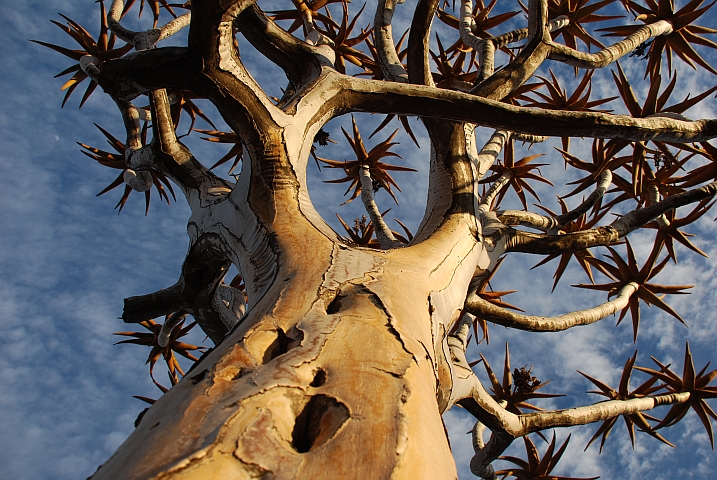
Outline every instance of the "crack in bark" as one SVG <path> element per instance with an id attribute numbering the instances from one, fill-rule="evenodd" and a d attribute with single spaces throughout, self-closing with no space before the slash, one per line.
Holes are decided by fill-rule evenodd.
<path id="1" fill-rule="evenodd" d="M 386 327 L 388 327 L 388 331 L 399 341 L 404 351 L 410 355 L 417 363 L 419 360 L 408 348 L 398 329 L 394 326 L 395 319 L 381 299 L 379 295 L 373 291 L 366 285 L 361 286 L 370 294 L 369 298 L 374 305 L 379 309 L 380 309 L 387 319 Z M 427 358 L 431 359 L 432 357 L 429 350 L 421 343 L 427 354 Z"/>

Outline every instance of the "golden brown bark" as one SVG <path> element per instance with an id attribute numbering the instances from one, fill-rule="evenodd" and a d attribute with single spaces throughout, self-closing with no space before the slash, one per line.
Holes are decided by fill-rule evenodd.
<path id="1" fill-rule="evenodd" d="M 410 262 L 410 248 L 387 253 L 345 246 L 329 239 L 298 215 L 292 189 L 274 190 L 276 217 L 271 229 L 277 236 L 278 267 L 274 282 L 232 333 L 209 353 L 178 384 L 156 402 L 142 418 L 136 430 L 93 478 L 252 478 L 271 475 L 275 478 L 455 478 L 456 473 L 437 403 L 437 379 L 433 329 L 441 319 L 430 298 L 434 286 L 443 286 L 433 302 L 446 311 L 446 292 L 456 291 L 452 312 L 459 313 L 470 275 L 467 269 L 459 275 L 462 284 L 454 288 L 455 259 L 433 269 Z M 458 241 L 450 257 L 472 255 L 474 242 Z M 438 260 L 427 245 L 416 246 L 431 260 Z M 453 230 L 466 227 L 457 222 Z"/>

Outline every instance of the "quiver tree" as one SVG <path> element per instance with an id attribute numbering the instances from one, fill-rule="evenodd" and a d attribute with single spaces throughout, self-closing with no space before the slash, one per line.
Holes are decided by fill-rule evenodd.
<path id="1" fill-rule="evenodd" d="M 622 2 L 637 24 L 605 29 L 622 39 L 606 47 L 594 37 L 594 26 L 619 17 L 594 13 L 613 2 L 533 0 L 525 7 L 526 18 L 465 0 L 450 15 L 448 2 L 421 0 L 414 6 L 406 50 L 398 52 L 391 27 L 397 6 L 393 0 L 378 0 L 373 25 L 353 34 L 359 16 L 350 16 L 347 1 L 293 1 L 294 10 L 276 10 L 274 20 L 292 22 L 285 31 L 252 0 L 194 0 L 178 6 L 149 0 L 156 28 L 135 33 L 122 24 L 132 2 L 114 0 L 103 18 L 98 41 L 72 20 L 64 30 L 83 48 L 76 50 L 39 42 L 73 59 L 68 95 L 86 78 L 90 84 L 83 100 L 98 86 L 117 104 L 127 133 L 124 145 L 103 130 L 117 154 L 81 144 L 89 157 L 123 172 L 107 189 L 125 184 L 122 207 L 131 191 L 145 192 L 147 202 L 153 185 L 166 201 L 174 183 L 192 209 L 187 228 L 190 244 L 176 284 L 125 300 L 123 321 L 143 324 L 152 334 L 122 333 L 151 348 L 152 367 L 161 353 L 171 368 L 173 385 L 138 421 L 136 430 L 92 478 L 455 478 L 456 472 L 440 414 L 457 405 L 474 415 L 472 472 L 481 478 L 496 478 L 492 464 L 516 438 L 553 428 L 603 422 L 593 439 L 606 437 L 619 416 L 656 438 L 694 409 L 712 439 L 709 400 L 717 391 L 711 384 L 717 372 L 695 371 L 688 346 L 682 377 L 656 359 L 657 368 L 637 367 L 633 356 L 617 389 L 586 375 L 608 401 L 561 410 L 525 411 L 535 399 L 555 396 L 536 391 L 544 385 L 524 367 L 511 374 L 509 359 L 501 382 L 485 361 L 490 385 L 482 383 L 465 356 L 471 327 L 487 336 L 490 323 L 530 332 L 556 332 L 597 322 L 613 314 L 630 315 L 637 337 L 642 302 L 682 319 L 662 298 L 690 287 L 656 284 L 653 277 L 676 260 L 674 240 L 701 254 L 679 229 L 705 214 L 717 192 L 714 148 L 708 141 L 717 136 L 717 119 L 690 120 L 681 113 L 711 95 L 714 89 L 678 104 L 669 101 L 674 82 L 660 92 L 662 52 L 672 77 L 671 54 L 714 72 L 690 44 L 715 48 L 703 35 L 716 31 L 695 24 L 709 7 L 696 0 L 675 11 L 670 1 Z M 393 163 L 393 134 L 367 149 L 356 121 L 346 137 L 354 160 L 323 159 L 314 152 L 329 140 L 325 127 L 332 118 L 363 111 L 400 118 L 419 117 L 430 139 L 424 163 L 430 179 L 424 216 L 414 234 L 390 230 L 376 202 L 375 191 L 399 186 L 389 172 L 411 170 Z M 505 255 L 519 252 L 560 259 L 555 284 L 573 256 L 589 276 L 582 287 L 609 292 L 607 302 L 552 318 L 522 313 L 486 288 Z M 310 157 L 346 174 L 331 180 L 348 184 L 349 201 L 360 197 L 369 218 L 345 227 L 349 238 L 335 233 L 313 207 L 306 184 Z M 214 167 L 233 159 L 242 171 L 227 181 L 195 158 L 176 132 L 182 112 L 205 118 L 191 98 L 211 101 L 232 132 L 204 131 L 217 141 L 236 144 Z M 576 208 L 561 199 L 562 214 L 528 212 L 528 197 L 539 199 L 534 185 L 543 181 L 540 165 L 561 162 L 584 175 L 568 195 L 586 194 Z M 235 37 L 240 36 L 287 75 L 282 98 L 270 97 L 248 71 Z M 173 355 L 193 349 L 179 341 L 185 317 L 190 314 L 215 345 L 179 380 Z M 545 478 L 565 450 L 553 440 L 542 462 L 528 439 L 529 462 L 508 458 L 520 468 L 501 472 L 523 478 Z M 640 106 L 617 60 L 633 52 L 649 56 L 646 76 L 651 83 L 645 104 Z M 610 99 L 590 99 L 592 69 L 612 69 L 617 89 L 631 115 L 609 114 Z M 658 234 L 648 260 L 640 266 L 626 235 L 645 227 Z M 561 152 L 515 158 L 520 142 L 539 143 L 551 137 L 563 138 Z M 545 66 L 588 69 L 570 94 Z M 437 14 L 453 31 L 452 47 L 431 49 L 432 22 Z M 590 162 L 568 150 L 570 138 L 594 139 Z M 162 47 L 161 41 L 187 28 L 186 46 Z M 515 192 L 524 210 L 503 209 L 500 203 Z M 633 368 L 649 376 L 639 388 L 628 388 Z M 673 405 L 662 420 L 643 413 L 661 405 Z M 232 281 L 225 277 L 232 265 L 242 274 Z M 160 5 L 174 17 L 162 26 Z M 677 218 L 675 210 L 686 205 L 693 212 Z M 496 36 L 486 30 L 512 25 Z M 579 51 L 579 42 L 598 52 Z M 607 246 L 607 258 L 593 253 Z"/>

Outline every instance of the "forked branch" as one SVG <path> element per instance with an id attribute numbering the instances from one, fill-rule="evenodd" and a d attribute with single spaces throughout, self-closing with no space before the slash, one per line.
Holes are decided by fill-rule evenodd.
<path id="1" fill-rule="evenodd" d="M 604 195 L 611 184 L 612 176 L 610 170 L 604 170 L 600 175 L 598 184 L 596 188 L 578 207 L 563 214 L 553 217 L 520 210 L 505 210 L 496 212 L 498 218 L 503 224 L 511 226 L 520 225 L 540 230 L 552 235 L 558 234 L 564 226 L 578 218 L 596 205 Z"/>
<path id="2" fill-rule="evenodd" d="M 432 88 L 420 85 L 410 85 L 347 77 L 332 73 L 324 77 L 325 81 L 333 84 L 334 94 L 326 107 L 334 105 L 337 113 L 359 111 L 413 115 L 463 122 L 532 135 L 562 137 L 619 138 L 631 141 L 657 140 L 680 143 L 704 141 L 717 137 L 717 120 L 711 119 L 688 121 L 664 117 L 639 118 L 595 112 L 570 112 L 519 107 L 456 91 Z"/>
<path id="3" fill-rule="evenodd" d="M 546 42 L 550 37 L 550 26 L 547 20 L 548 16 L 547 0 L 530 0 L 528 8 L 528 41 L 521 51 L 505 68 L 489 76 L 482 74 L 486 79 L 477 83 L 470 93 L 478 96 L 495 100 L 501 100 L 526 82 L 543 62 L 550 52 L 550 47 Z M 483 52 L 484 57 L 483 61 L 492 71 L 494 45 L 490 45 L 487 52 Z M 511 40 L 514 35 L 509 35 L 504 39 Z"/>
<path id="4" fill-rule="evenodd" d="M 514 439 L 535 432 L 552 428 L 582 425 L 643 411 L 650 410 L 660 405 L 683 404 L 689 401 L 691 396 L 690 392 L 678 392 L 625 400 L 611 400 L 590 405 L 560 410 L 548 410 L 525 414 L 516 414 L 506 410 L 502 404 L 497 402 L 483 386 L 478 378 L 467 365 L 463 348 L 459 342 L 451 344 L 452 372 L 454 391 L 451 398 L 454 404 L 458 403 L 473 415 L 478 421 L 474 437 L 475 454 L 471 462 L 471 472 L 486 479 L 495 478 L 490 464 L 501 455 Z M 491 440 L 486 444 L 475 438 L 475 434 L 481 434 L 483 425 L 492 431 Z"/>
<path id="5" fill-rule="evenodd" d="M 180 277 L 177 283 L 170 287 L 151 294 L 126 298 L 122 318 L 125 323 L 137 323 L 164 315 L 177 314 L 175 320 L 186 313 L 192 314 L 202 328 L 216 345 L 222 340 L 228 331 L 227 327 L 213 305 L 213 301 L 217 288 L 225 275 L 230 263 L 221 252 L 220 246 L 221 241 L 216 234 L 208 234 L 201 237 L 192 245 L 183 265 Z M 172 326 L 172 319 L 167 327 Z"/>
<path id="6" fill-rule="evenodd" d="M 608 246 L 671 210 L 717 196 L 717 181 L 698 188 L 670 196 L 659 202 L 644 208 L 636 209 L 626 214 L 609 226 L 595 228 L 563 235 L 539 235 L 511 229 L 505 234 L 509 237 L 506 241 L 506 251 L 540 254 L 552 254 L 572 252 L 595 246 Z"/>
<path id="7" fill-rule="evenodd" d="M 480 67 L 476 82 L 478 84 L 493 75 L 494 71 L 494 57 L 495 51 L 508 45 L 528 38 L 529 32 L 528 28 L 517 29 L 497 36 L 484 39 L 477 36 L 473 33 L 473 28 L 475 24 L 472 14 L 472 0 L 462 0 L 461 9 L 461 17 L 459 27 L 459 33 L 461 41 L 466 45 L 474 49 L 478 54 Z M 548 27 L 551 32 L 566 27 L 569 23 L 569 18 L 565 16 L 561 16 L 548 22 Z"/>
<path id="8" fill-rule="evenodd" d="M 108 25 L 111 31 L 120 39 L 134 46 L 137 51 L 145 50 L 154 48 L 157 42 L 170 37 L 189 25 L 191 20 L 191 11 L 176 18 L 159 28 L 156 28 L 141 32 L 135 32 L 123 27 L 120 23 L 121 16 L 124 8 L 124 0 L 114 0 L 108 12 L 107 17 Z"/>
<path id="9" fill-rule="evenodd" d="M 245 10 L 237 17 L 236 24 L 244 36 L 253 46 L 270 60 L 283 69 L 289 80 L 294 91 L 307 84 L 318 76 L 321 66 L 319 49 L 299 40 L 279 27 L 265 15 L 258 6 L 254 4 Z"/>

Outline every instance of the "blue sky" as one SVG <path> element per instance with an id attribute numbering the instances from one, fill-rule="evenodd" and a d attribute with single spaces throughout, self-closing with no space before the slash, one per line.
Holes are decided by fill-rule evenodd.
<path id="1" fill-rule="evenodd" d="M 140 194 L 133 194 L 120 216 L 113 208 L 121 192 L 95 197 L 117 174 L 82 155 L 76 141 L 103 148 L 106 144 L 93 121 L 123 139 L 121 120 L 114 104 L 98 90 L 79 111 L 82 86 L 61 110 L 63 79 L 52 79 L 72 61 L 26 40 L 37 39 L 74 48 L 69 37 L 48 21 L 63 13 L 97 34 L 99 10 L 93 0 L 53 0 L 14 2 L 0 0 L 0 63 L 4 66 L 0 81 L 0 219 L 2 226 L 0 256 L 0 479 L 67 479 L 88 477 L 131 432 L 134 420 L 145 405 L 131 395 L 157 396 L 160 392 L 150 383 L 142 347 L 114 345 L 113 331 L 129 330 L 120 319 L 123 298 L 169 286 L 176 281 L 188 243 L 185 224 L 190 211 L 181 201 L 168 206 L 155 197 L 147 217 Z M 685 340 L 689 340 L 698 369 L 715 356 L 717 301 L 712 293 L 717 286 L 714 212 L 686 230 L 698 235 L 695 243 L 709 255 L 708 260 L 678 247 L 679 264 L 667 268 L 657 279 L 669 284 L 696 284 L 691 295 L 666 299 L 687 321 L 689 329 L 655 308 L 642 307 L 643 319 L 637 345 L 633 345 L 629 318 L 615 328 L 613 320 L 559 334 L 528 334 L 492 326 L 490 345 L 471 346 L 470 358 L 483 354 L 500 371 L 506 341 L 510 344 L 512 366 L 533 365 L 533 373 L 542 380 L 553 380 L 544 390 L 571 396 L 538 404 L 545 408 L 562 408 L 600 400 L 583 393 L 591 387 L 576 369 L 616 385 L 624 362 L 638 348 L 638 365 L 650 366 L 650 354 L 681 371 Z M 679 448 L 675 450 L 639 433 L 634 452 L 623 425 L 617 424 L 600 456 L 595 445 L 582 452 L 597 426 L 574 428 L 568 451 L 556 472 L 565 475 L 632 479 L 707 478 L 717 465 L 717 460 L 698 417 L 691 412 L 681 424 L 663 432 Z M 514 255 L 505 262 L 493 285 L 496 290 L 519 290 L 507 299 L 533 314 L 556 314 L 601 303 L 605 296 L 568 287 L 587 280 L 577 267 L 568 270 L 555 293 L 550 295 L 554 265 L 529 270 L 540 259 Z M 425 130 L 412 120 L 421 148 L 417 150 L 406 135 L 399 131 L 401 163 L 422 171 L 396 177 L 403 190 L 397 207 L 383 192 L 376 198 L 381 209 L 393 207 L 387 218 L 397 217 L 414 230 L 420 220 L 426 193 L 428 146 Z M 321 214 L 337 229 L 336 211 L 348 222 L 362 213 L 359 201 L 340 208 L 345 187 L 321 183 L 339 174 L 309 166 L 311 195 Z M 539 187 L 543 203 L 556 210 L 555 194 L 566 193 L 564 183 L 578 177 L 563 170 L 563 160 L 550 144 L 531 149 L 545 154 L 543 174 L 555 182 L 557 189 Z M 457 407 L 445 415 L 462 478 L 472 478 L 466 467 L 472 453 L 467 432 L 473 423 Z M 717 83 L 717 78 L 677 63 L 679 81 L 674 99 L 701 92 Z M 327 128 L 338 144 L 319 151 L 319 155 L 340 160 L 351 157 L 339 127 L 351 121 L 345 116 L 330 123 Z M 201 141 L 195 132 L 186 140 L 198 158 L 210 165 L 227 150 Z M 259 66 L 249 49 L 243 55 L 250 70 L 274 92 L 278 84 L 269 82 L 276 71 Z M 717 118 L 717 103 L 712 97 L 687 114 L 693 118 Z M 650 250 L 652 232 L 632 234 L 631 241 L 642 260 Z M 608 70 L 596 78 L 593 90 L 596 95 L 616 95 Z M 366 114 L 358 116 L 365 140 L 382 118 Z M 635 58 L 621 63 L 633 79 L 639 79 L 645 65 Z M 396 31 L 401 33 L 409 21 L 400 5 Z M 590 145 L 574 142 L 574 152 L 588 159 Z M 366 143 L 370 147 L 390 134 L 397 122 Z M 571 79 L 571 70 L 551 65 L 565 82 Z M 701 25 L 716 26 L 717 15 L 704 16 Z M 509 453 L 523 455 L 522 442 L 515 442 Z M 277 2 L 259 3 L 267 10 L 284 5 Z M 210 104 L 200 104 L 214 119 L 218 118 Z M 561 443 L 569 431 L 556 432 Z M 705 57 L 717 64 L 717 54 Z M 541 452 L 547 446 L 534 439 Z M 486 379 L 481 365 L 475 371 Z M 147 13 L 139 24 L 147 27 Z M 198 128 L 210 128 L 201 119 Z"/>

